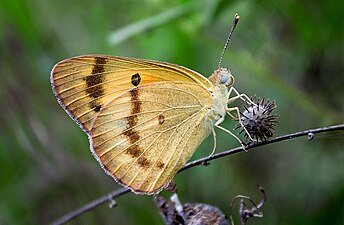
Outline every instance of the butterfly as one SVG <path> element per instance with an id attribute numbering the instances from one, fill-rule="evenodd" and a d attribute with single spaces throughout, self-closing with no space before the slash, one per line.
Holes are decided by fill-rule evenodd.
<path id="1" fill-rule="evenodd" d="M 239 94 L 233 86 L 234 78 L 229 69 L 219 67 L 208 79 L 193 70 L 174 64 L 150 60 L 102 55 L 83 55 L 64 60 L 56 64 L 51 71 L 51 84 L 55 95 L 59 103 L 69 115 L 85 132 L 88 136 L 92 153 L 106 173 L 112 177 L 119 183 L 136 193 L 149 194 L 156 194 L 168 184 L 180 168 L 184 166 L 204 139 L 217 127 L 231 134 L 239 141 L 237 137 L 228 130 L 218 125 L 224 120 L 226 113 L 237 119 L 236 115 L 231 114 L 232 110 L 239 112 L 237 107 L 228 108 L 228 104 L 239 98 L 249 102 L 247 95 Z M 230 98 L 231 93 L 235 93 L 235 97 Z"/>

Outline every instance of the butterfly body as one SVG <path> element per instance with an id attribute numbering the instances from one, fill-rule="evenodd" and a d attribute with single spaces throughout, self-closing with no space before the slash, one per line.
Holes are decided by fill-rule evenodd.
<path id="1" fill-rule="evenodd" d="M 197 148 L 213 129 L 215 124 L 222 122 L 226 114 L 229 94 L 229 89 L 233 84 L 234 80 L 229 70 L 223 68 L 217 69 L 209 79 L 189 69 L 177 65 L 149 60 L 99 55 L 87 55 L 68 59 L 56 64 L 51 73 L 51 81 L 54 92 L 60 104 L 88 135 L 92 153 L 106 172 L 122 185 L 138 193 L 153 194 L 158 192 L 167 185 L 177 172 L 191 157 Z"/>
<path id="2" fill-rule="evenodd" d="M 215 90 L 213 94 L 212 95 L 213 99 L 213 103 L 209 113 L 209 120 L 210 120 L 212 125 L 213 125 L 220 120 L 220 119 L 225 118 L 228 102 L 228 88 L 226 85 L 218 83 L 217 83 L 213 86 L 215 86 Z"/>

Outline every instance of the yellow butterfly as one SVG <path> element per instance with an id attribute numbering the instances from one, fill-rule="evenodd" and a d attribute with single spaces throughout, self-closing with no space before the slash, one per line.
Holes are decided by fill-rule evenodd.
<path id="1" fill-rule="evenodd" d="M 208 79 L 196 72 L 184 67 L 168 63 L 149 60 L 101 55 L 85 55 L 64 60 L 55 65 L 51 73 L 51 83 L 56 97 L 59 103 L 87 134 L 89 138 L 91 151 L 107 174 L 111 176 L 122 185 L 137 193 L 153 194 L 158 192 L 167 185 L 181 167 L 187 162 L 204 139 L 217 127 L 227 131 L 240 141 L 234 134 L 218 125 L 224 120 L 226 113 L 235 118 L 230 112 L 236 110 L 238 115 L 238 107 L 229 108 L 228 104 L 238 98 L 249 101 L 247 96 L 239 93 L 233 88 L 234 78 L 229 69 L 219 68 Z M 236 96 L 230 99 L 231 92 L 235 92 Z"/>

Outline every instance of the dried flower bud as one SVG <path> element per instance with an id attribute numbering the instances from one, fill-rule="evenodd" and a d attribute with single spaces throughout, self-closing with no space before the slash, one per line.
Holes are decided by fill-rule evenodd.
<path id="1" fill-rule="evenodd" d="M 182 204 L 179 200 L 177 194 L 173 194 L 170 201 L 161 196 L 154 197 L 155 202 L 166 225 L 219 225 L 229 225 L 225 215 L 217 208 L 213 206 L 201 203 L 188 203 Z"/>
<path id="2" fill-rule="evenodd" d="M 239 134 L 245 132 L 245 136 L 248 140 L 249 137 L 245 130 L 249 133 L 251 137 L 257 141 L 263 141 L 271 137 L 273 134 L 274 129 L 277 122 L 278 115 L 274 114 L 271 114 L 276 107 L 275 101 L 267 100 L 254 97 L 253 96 L 252 101 L 256 105 L 247 103 L 244 105 L 245 111 L 241 115 L 242 125 L 240 124 L 235 128 L 241 128 Z M 241 126 L 244 125 L 245 129 Z"/>

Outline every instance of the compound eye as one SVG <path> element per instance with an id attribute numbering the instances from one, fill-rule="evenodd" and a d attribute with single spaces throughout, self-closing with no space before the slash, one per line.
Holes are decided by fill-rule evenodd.
<path id="1" fill-rule="evenodd" d="M 226 84 L 229 78 L 229 74 L 227 73 L 220 73 L 219 76 L 220 81 L 222 84 Z"/>
<path id="2" fill-rule="evenodd" d="M 234 83 L 234 78 L 231 74 L 230 70 L 229 70 L 225 68 L 221 68 L 218 74 L 218 77 L 221 83 L 227 86 L 232 86 Z"/>

